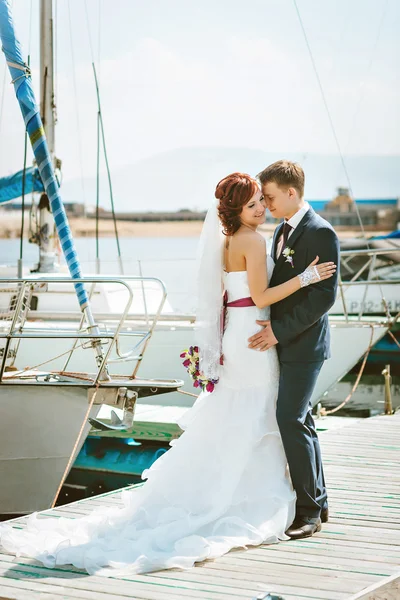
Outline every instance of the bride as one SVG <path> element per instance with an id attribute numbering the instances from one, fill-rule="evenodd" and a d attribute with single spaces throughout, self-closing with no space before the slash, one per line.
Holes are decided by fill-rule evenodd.
<path id="1" fill-rule="evenodd" d="M 279 376 L 279 366 L 275 347 L 262 353 L 248 348 L 248 338 L 258 330 L 256 319 L 266 320 L 270 305 L 294 293 L 302 287 L 330 277 L 336 267 L 331 263 L 317 264 L 317 258 L 305 272 L 283 284 L 269 289 L 268 284 L 274 265 L 273 260 L 266 253 L 265 239 L 257 232 L 257 226 L 265 221 L 265 205 L 257 182 L 246 174 L 234 173 L 222 180 L 217 186 L 215 194 L 217 201 L 209 210 L 200 241 L 199 285 L 196 344 L 200 347 L 201 369 L 205 376 L 220 379 L 212 393 L 202 393 L 180 424 L 185 433 L 141 476 L 148 481 L 138 489 L 123 492 L 123 508 L 97 509 L 89 515 L 78 519 L 29 517 L 26 529 L 18 530 L 6 524 L 0 526 L 1 545 L 10 553 L 36 558 L 49 568 L 70 563 L 92 574 L 108 576 L 148 572 L 168 568 L 189 568 L 196 562 L 218 557 L 235 547 L 272 543 L 287 539 L 285 531 L 293 521 L 295 510 L 295 494 L 291 485 L 275 413 Z M 225 331 L 221 331 L 222 291 L 227 294 Z"/>

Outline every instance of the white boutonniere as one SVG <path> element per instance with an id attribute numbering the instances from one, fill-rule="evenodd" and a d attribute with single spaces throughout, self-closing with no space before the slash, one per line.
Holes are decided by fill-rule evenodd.
<path id="1" fill-rule="evenodd" d="M 284 261 L 290 263 L 292 268 L 294 268 L 293 261 L 294 250 L 287 246 L 286 246 L 283 251 L 282 253 L 285 258 L 287 259 Z"/>

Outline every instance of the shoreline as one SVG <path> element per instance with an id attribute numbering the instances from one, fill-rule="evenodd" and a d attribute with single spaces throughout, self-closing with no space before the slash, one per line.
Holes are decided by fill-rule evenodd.
<path id="1" fill-rule="evenodd" d="M 204 221 L 172 221 L 142 222 L 117 220 L 117 228 L 119 237 L 199 237 Z M 73 236 L 77 238 L 96 237 L 96 220 L 82 217 L 69 217 L 69 223 Z M 21 221 L 21 215 L 6 215 L 2 213 L 0 220 L 0 239 L 19 239 L 20 235 Z M 112 220 L 99 220 L 99 237 L 114 237 L 114 225 Z M 362 237 L 362 233 L 358 228 L 334 227 L 340 238 Z M 259 227 L 260 232 L 268 235 L 272 235 L 277 225 L 268 223 Z M 26 240 L 29 236 L 29 219 L 25 218 L 24 236 Z M 374 228 L 365 230 L 376 235 L 385 235 L 390 231 L 378 231 Z"/>

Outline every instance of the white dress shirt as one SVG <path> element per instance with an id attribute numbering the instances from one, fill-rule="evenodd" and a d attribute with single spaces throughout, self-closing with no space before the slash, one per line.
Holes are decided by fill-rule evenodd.
<path id="1" fill-rule="evenodd" d="M 287 222 L 292 228 L 288 236 L 288 240 L 295 229 L 308 211 L 310 207 L 309 203 L 305 202 L 303 206 L 290 218 Z M 283 249 L 283 232 L 280 237 L 277 245 L 276 258 L 280 258 L 279 257 Z"/>

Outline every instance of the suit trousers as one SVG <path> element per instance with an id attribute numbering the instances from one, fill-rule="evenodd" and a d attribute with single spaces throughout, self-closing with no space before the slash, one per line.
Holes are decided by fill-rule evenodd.
<path id="1" fill-rule="evenodd" d="M 327 507 L 327 496 L 323 471 L 320 446 L 312 413 L 312 408 L 310 400 L 317 378 L 324 362 L 280 362 L 280 379 L 277 403 L 277 418 L 288 463 L 293 486 L 297 495 L 296 516 L 319 517 L 322 508 Z"/>

